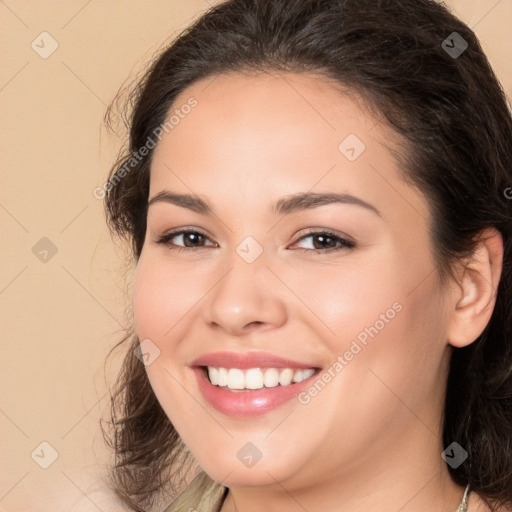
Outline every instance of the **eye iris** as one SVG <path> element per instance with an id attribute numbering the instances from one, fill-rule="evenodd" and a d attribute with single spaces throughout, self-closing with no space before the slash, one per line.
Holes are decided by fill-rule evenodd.
<path id="1" fill-rule="evenodd" d="M 190 241 L 192 242 L 192 248 L 194 245 L 194 240 L 197 244 L 199 238 L 200 239 L 204 237 L 201 235 L 197 233 L 189 232 L 184 234 L 184 238 L 183 239 L 185 247 L 190 245 L 187 245 L 187 242 Z"/>
<path id="2" fill-rule="evenodd" d="M 320 235 L 315 235 L 313 238 L 313 240 L 320 240 L 324 242 L 324 244 L 326 240 L 334 241 L 333 237 L 326 235 L 318 234 Z M 313 245 L 314 245 L 316 249 L 324 249 L 327 247 L 321 243 L 323 242 L 321 242 L 319 247 L 317 247 L 317 245 L 314 241 Z"/>

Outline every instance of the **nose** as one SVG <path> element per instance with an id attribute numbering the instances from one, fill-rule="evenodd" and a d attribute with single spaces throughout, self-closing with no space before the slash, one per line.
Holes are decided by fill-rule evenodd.
<path id="1" fill-rule="evenodd" d="M 261 257 L 249 264 L 235 254 L 230 268 L 221 278 L 205 298 L 206 302 L 203 308 L 204 320 L 210 328 L 222 329 L 227 333 L 234 336 L 240 336 L 256 330 L 265 330 L 280 327 L 286 322 L 285 292 L 279 281 L 267 267 L 264 258 Z"/>

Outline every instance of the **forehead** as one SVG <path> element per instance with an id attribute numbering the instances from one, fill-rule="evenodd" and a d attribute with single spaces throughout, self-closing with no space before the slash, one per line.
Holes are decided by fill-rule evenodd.
<path id="1" fill-rule="evenodd" d="M 236 203 L 241 208 L 253 205 L 289 194 L 311 190 L 320 192 L 331 191 L 357 194 L 376 204 L 397 199 L 397 195 L 407 198 L 418 193 L 404 182 L 390 148 L 404 152 L 404 144 L 392 129 L 378 119 L 354 92 L 347 93 L 339 86 L 319 76 L 285 73 L 251 75 L 233 73 L 207 78 L 195 83 L 178 96 L 168 114 L 176 121 L 155 148 L 151 171 L 150 196 L 164 189 L 212 197 L 214 202 L 222 198 Z M 193 108 L 183 107 L 195 103 Z"/>
<path id="2" fill-rule="evenodd" d="M 338 145 L 349 133 L 363 138 L 374 129 L 377 121 L 360 98 L 352 91 L 342 91 L 340 86 L 320 76 L 289 73 L 269 73 L 251 74 L 231 73 L 207 78 L 195 83 L 180 94 L 169 111 L 167 119 L 173 118 L 172 137 L 167 137 L 169 144 L 160 144 L 155 153 L 178 146 L 183 142 L 189 143 L 194 132 L 203 136 L 195 140 L 197 147 L 208 149 L 211 154 L 218 147 L 220 152 L 255 149 L 248 155 L 252 160 L 257 155 L 261 160 L 270 155 L 274 160 L 285 150 L 294 148 L 296 155 L 307 158 L 330 147 L 329 153 L 338 156 Z M 384 126 L 382 135 L 389 143 L 393 140 L 393 132 Z M 198 104 L 192 110 L 186 106 L 192 99 Z M 181 110 L 190 112 L 177 118 Z M 379 129 L 373 135 L 379 135 Z M 203 137 L 208 131 L 208 138 Z"/>

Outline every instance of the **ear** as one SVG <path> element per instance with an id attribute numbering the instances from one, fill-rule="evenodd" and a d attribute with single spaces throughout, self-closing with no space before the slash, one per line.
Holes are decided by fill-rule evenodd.
<path id="1" fill-rule="evenodd" d="M 453 307 L 451 311 L 448 328 L 448 343 L 455 347 L 463 347 L 469 345 L 477 339 L 486 327 L 491 317 L 496 302 L 497 292 L 502 270 L 503 250 L 503 240 L 500 232 L 493 228 L 486 228 L 478 238 L 478 243 L 472 255 L 462 262 L 454 288 L 454 293 L 452 303 Z"/>

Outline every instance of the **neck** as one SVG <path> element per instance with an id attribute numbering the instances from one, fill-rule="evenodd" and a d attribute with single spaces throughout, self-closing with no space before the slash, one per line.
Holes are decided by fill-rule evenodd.
<path id="1" fill-rule="evenodd" d="M 441 512 L 454 512 L 461 501 L 465 488 L 454 483 L 450 476 L 446 465 L 440 456 L 442 449 L 440 441 L 438 449 L 432 449 L 432 443 L 425 443 L 425 434 L 423 431 L 423 450 L 416 448 L 422 445 L 418 439 L 411 439 L 402 447 L 372 463 L 348 474 L 338 474 L 305 487 L 292 484 L 292 479 L 272 483 L 264 486 L 253 487 L 231 486 L 220 512 L 291 512 L 319 510 L 323 512 L 359 512 L 363 510 L 367 512 L 428 512 L 434 510 Z"/>

